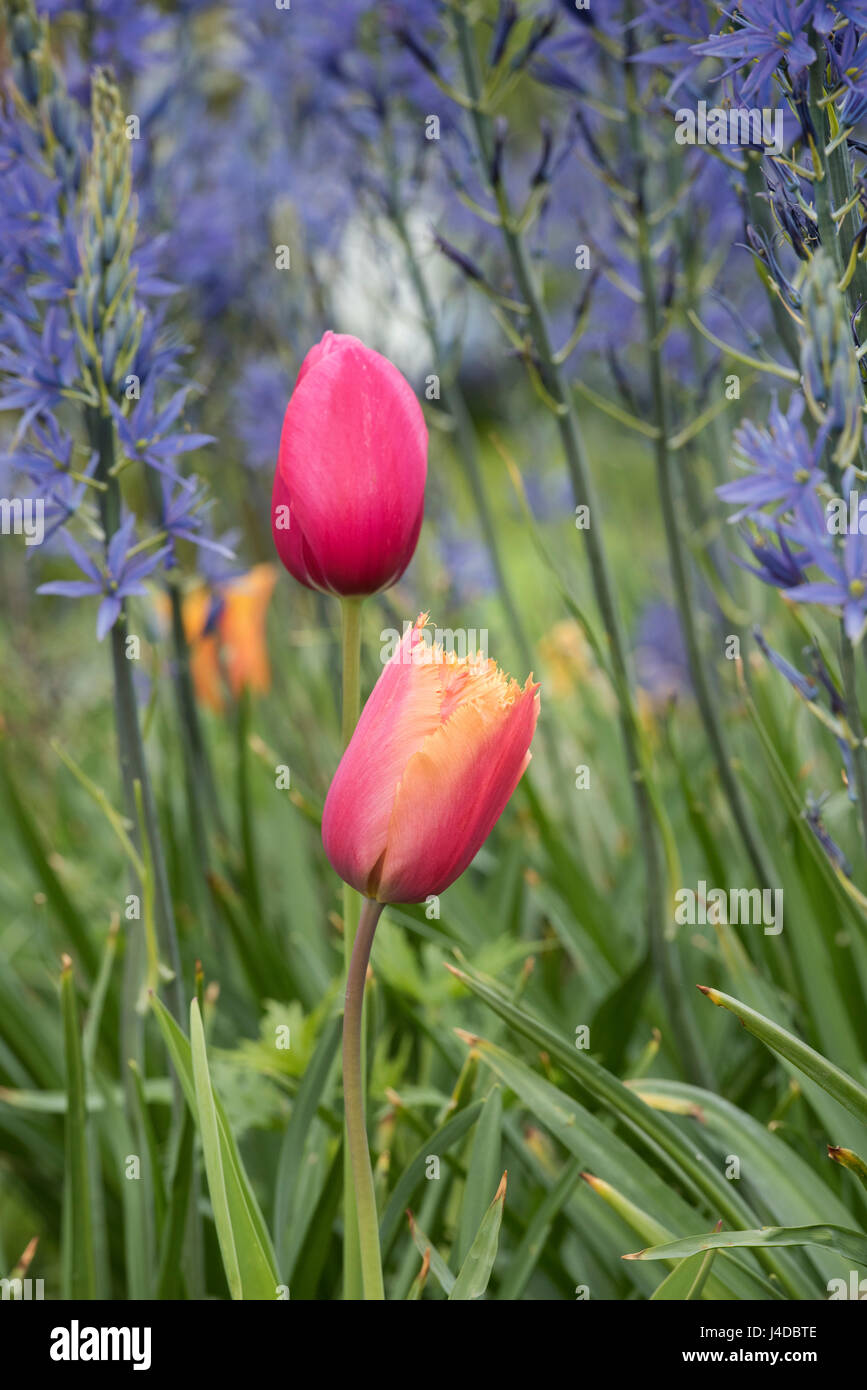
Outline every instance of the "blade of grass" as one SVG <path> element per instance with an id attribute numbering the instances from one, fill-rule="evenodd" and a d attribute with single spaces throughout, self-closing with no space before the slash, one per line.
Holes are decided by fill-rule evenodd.
<path id="1" fill-rule="evenodd" d="M 478 1119 L 484 1102 L 478 1101 L 455 1113 L 421 1145 L 405 1168 L 393 1190 L 380 1221 L 380 1236 L 383 1259 L 387 1255 L 407 1205 L 424 1177 L 428 1156 L 432 1154 L 443 1156 L 456 1144 Z"/>
<path id="2" fill-rule="evenodd" d="M 247 1177 L 222 1105 L 217 1095 L 211 1091 L 219 1148 L 222 1176 L 232 1217 L 236 1253 L 239 1260 L 245 1298 L 274 1299 L 279 1280 L 272 1245 L 258 1204 Z M 156 997 L 152 997 L 152 1005 L 187 1101 L 194 1115 L 198 1117 L 198 1100 L 191 1055 L 191 1046 L 166 1008 Z"/>
<path id="3" fill-rule="evenodd" d="M 72 961 L 64 955 L 60 982 L 67 1092 L 67 1108 L 65 1126 L 65 1173 L 63 1239 L 63 1273 L 64 1297 L 70 1299 L 93 1299 L 95 1291 L 95 1266 L 92 1224 L 84 1071 Z"/>
<path id="4" fill-rule="evenodd" d="M 831 1225 L 812 1225 L 800 1227 L 774 1227 L 734 1232 L 726 1231 L 681 1239 L 622 1256 L 628 1260 L 654 1260 L 690 1256 L 700 1251 L 735 1248 L 757 1248 L 818 1245 L 832 1250 L 841 1255 L 862 1265 L 867 1265 L 867 1235 Z"/>
<path id="5" fill-rule="evenodd" d="M 753 1009 L 728 995 L 705 986 L 697 986 L 714 1004 L 733 1012 L 744 1027 L 775 1053 L 793 1064 L 862 1122 L 867 1124 L 867 1090 L 827 1059 L 792 1034 Z"/>
<path id="6" fill-rule="evenodd" d="M 699 1254 L 683 1259 L 662 1282 L 651 1296 L 651 1301 L 696 1301 L 700 1299 L 709 1275 L 715 1252 L 709 1251 L 703 1255 Z"/>
<path id="7" fill-rule="evenodd" d="M 478 1299 L 486 1292 L 497 1254 L 507 1183 L 507 1175 L 505 1171 L 494 1197 L 483 1217 L 476 1236 L 462 1264 L 454 1284 L 448 1296 L 449 1301 L 461 1301 Z"/>
<path id="8" fill-rule="evenodd" d="M 501 1161 L 501 1131 L 503 1104 L 502 1088 L 496 1083 L 484 1099 L 481 1114 L 474 1135 L 461 1207 L 459 1228 L 452 1263 L 461 1268 L 473 1244 L 489 1203 L 488 1195 L 496 1183 Z"/>
<path id="9" fill-rule="evenodd" d="M 224 1270 L 232 1299 L 239 1300 L 244 1297 L 234 1226 L 228 1200 L 216 1111 L 208 1068 L 203 1027 L 197 1001 L 192 1000 L 190 1015 L 190 1045 L 199 1129 L 211 1202 Z"/>
<path id="10" fill-rule="evenodd" d="M 428 1260 L 429 1268 L 446 1294 L 449 1298 L 456 1283 L 456 1277 L 452 1273 L 447 1264 L 423 1229 L 419 1226 L 411 1212 L 407 1212 L 412 1240 L 416 1248 L 423 1258 Z"/>
<path id="11" fill-rule="evenodd" d="M 171 1178 L 169 1204 L 163 1230 L 163 1238 L 157 1282 L 157 1299 L 165 1300 L 179 1296 L 181 1281 L 180 1266 L 193 1173 L 195 1125 L 191 1111 L 187 1108 L 183 1121 Z"/>
<path id="12" fill-rule="evenodd" d="M 637 1152 L 611 1132 L 608 1127 L 563 1091 L 544 1079 L 503 1049 L 473 1035 L 462 1034 L 464 1040 L 527 1107 L 541 1124 L 587 1167 L 608 1172 L 615 1187 L 671 1231 L 696 1224 L 696 1211 Z M 762 1258 L 767 1267 L 796 1298 L 804 1292 L 793 1287 L 790 1269 L 763 1250 Z M 740 1220 L 746 1212 L 755 1220 L 748 1207 L 730 1193 L 726 1193 L 726 1206 L 736 1206 Z M 715 1216 L 722 1210 L 722 1201 L 716 1199 L 711 1210 Z"/>
<path id="13" fill-rule="evenodd" d="M 500 1283 L 498 1297 L 500 1301 L 515 1301 L 521 1298 L 535 1269 L 547 1238 L 557 1217 L 573 1192 L 581 1174 L 581 1163 L 574 1161 L 565 1166 L 560 1177 L 548 1192 L 532 1217 L 517 1249 L 513 1252 L 504 1278 Z"/>
<path id="14" fill-rule="evenodd" d="M 311 1125 L 324 1095 L 340 1042 L 341 1030 L 341 1018 L 335 1017 L 328 1022 L 318 1040 L 312 1057 L 305 1071 L 298 1091 L 293 1101 L 291 1114 L 284 1136 L 278 1161 L 274 1203 L 274 1228 L 277 1245 L 279 1269 L 286 1274 L 286 1242 L 288 1226 L 292 1216 L 301 1168 Z"/>

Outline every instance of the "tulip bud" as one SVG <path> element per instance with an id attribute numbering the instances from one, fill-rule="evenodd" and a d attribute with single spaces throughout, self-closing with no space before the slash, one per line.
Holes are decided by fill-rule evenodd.
<path id="1" fill-rule="evenodd" d="M 385 667 L 365 707 L 329 789 L 323 813 L 322 833 L 325 850 L 337 873 L 360 892 L 381 902 L 418 902 L 443 891 L 467 868 L 500 816 L 530 760 L 529 750 L 539 711 L 538 686 L 529 679 L 523 688 L 501 672 L 493 660 L 460 658 L 424 641 L 425 614 L 420 617 Z"/>
<path id="2" fill-rule="evenodd" d="M 422 522 L 427 462 L 427 431 L 419 402 L 405 378 L 392 363 L 351 336 L 328 332 L 304 359 L 284 420 L 272 500 L 272 531 L 279 558 L 292 575 L 306 586 L 345 597 L 364 597 L 391 586 L 400 578 L 413 556 Z"/>

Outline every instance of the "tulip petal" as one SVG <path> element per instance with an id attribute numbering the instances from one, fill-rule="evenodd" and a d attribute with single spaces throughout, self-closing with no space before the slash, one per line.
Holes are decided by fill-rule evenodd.
<path id="1" fill-rule="evenodd" d="M 493 828 L 530 761 L 529 747 L 538 715 L 538 687 L 528 684 L 515 699 L 504 701 L 471 700 L 460 705 L 409 760 L 396 794 L 387 834 L 387 845 L 376 886 L 376 895 L 381 901 L 404 902 L 420 901 L 447 888 L 470 863 Z"/>
<path id="2" fill-rule="evenodd" d="M 409 631 L 386 666 L 364 708 L 354 734 L 332 780 L 323 811 L 322 831 L 324 848 L 337 873 L 361 892 L 367 892 L 371 873 L 384 852 L 397 787 L 409 759 L 441 724 L 441 678 L 436 664 L 419 661 L 423 622 Z"/>
<path id="3" fill-rule="evenodd" d="M 277 551 L 283 565 L 298 581 L 310 588 L 325 590 L 327 586 L 309 546 L 306 545 L 300 523 L 293 510 L 290 494 L 278 464 L 275 474 L 271 503 L 272 534 Z"/>
<path id="4" fill-rule="evenodd" d="M 307 356 L 283 420 L 278 467 L 292 506 L 292 525 L 286 533 L 286 565 L 297 575 L 296 564 L 310 575 L 314 585 L 346 596 L 376 592 L 399 579 L 412 556 L 421 523 L 427 463 L 427 431 L 419 402 L 407 381 L 393 364 L 348 335 L 332 335 Z"/>

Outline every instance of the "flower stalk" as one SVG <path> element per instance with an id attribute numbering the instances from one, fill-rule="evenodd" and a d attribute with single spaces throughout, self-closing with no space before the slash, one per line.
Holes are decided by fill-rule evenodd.
<path id="1" fill-rule="evenodd" d="M 343 598 L 341 602 L 342 691 L 342 742 L 345 750 L 352 736 L 360 714 L 361 599 Z M 354 1171 L 349 1134 L 349 1115 L 347 1110 L 344 1158 L 344 1236 L 343 1259 L 344 1294 L 345 1300 L 356 1300 L 362 1296 L 362 1258 L 359 1240 L 359 1221 L 356 1203 L 358 1184 Z M 349 884 L 344 883 L 342 892 L 343 924 L 344 975 L 348 985 L 361 907 L 360 897 Z M 360 1040 L 358 1061 L 362 1102 L 366 1073 L 363 1044 Z M 362 1015 L 363 1001 L 360 1007 L 359 1028 L 363 1036 Z"/>
<path id="2" fill-rule="evenodd" d="M 374 1183 L 366 1130 L 363 1052 L 363 1017 L 364 989 L 374 934 L 383 909 L 382 903 L 367 899 L 361 912 L 346 981 L 343 1033 L 343 1081 L 347 1148 L 354 1194 L 356 1234 L 362 1273 L 363 1296 L 366 1301 L 385 1300 Z M 350 1212 L 345 1212 L 345 1240 L 349 1235 Z"/>

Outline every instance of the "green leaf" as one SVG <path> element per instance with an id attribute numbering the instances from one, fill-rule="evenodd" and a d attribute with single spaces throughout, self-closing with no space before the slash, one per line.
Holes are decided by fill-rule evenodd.
<path id="1" fill-rule="evenodd" d="M 233 1222 L 227 1194 L 218 1124 L 208 1068 L 204 1034 L 197 999 L 191 1003 L 190 1021 L 191 1054 L 199 1129 L 212 1208 L 222 1259 L 231 1297 L 239 1301 L 244 1296 Z"/>
<path id="2" fill-rule="evenodd" d="M 139 1133 L 144 1136 L 150 1170 L 150 1178 L 153 1191 L 154 1212 L 157 1235 L 161 1234 L 166 1211 L 166 1196 L 156 1136 L 152 1122 L 145 1089 L 145 1084 L 139 1066 L 132 1058 L 128 1064 L 133 1074 L 133 1083 L 139 1129 Z"/>
<path id="3" fill-rule="evenodd" d="M 733 1225 L 755 1225 L 755 1215 L 722 1176 L 696 1157 L 694 1149 L 673 1124 L 641 1101 L 617 1078 L 583 1052 L 573 1047 L 549 1026 L 515 1005 L 494 983 L 473 972 L 448 965 L 448 969 L 518 1033 L 544 1051 L 596 1101 L 615 1114 L 681 1182 L 686 1182 L 693 1193 L 701 1196 Z M 488 1061 L 489 1044 L 485 1044 L 485 1056 Z"/>
<path id="4" fill-rule="evenodd" d="M 573 1192 L 581 1174 L 581 1163 L 574 1161 L 565 1166 L 560 1177 L 548 1192 L 531 1219 L 518 1247 L 513 1253 L 499 1291 L 499 1301 L 516 1301 L 521 1298 L 541 1255 L 546 1240 L 555 1220 Z"/>
<path id="5" fill-rule="evenodd" d="M 195 1122 L 191 1112 L 188 1108 L 184 1113 L 182 1126 L 170 1186 L 170 1197 L 167 1215 L 163 1231 L 163 1238 L 158 1277 L 158 1299 L 165 1300 L 177 1296 L 181 1260 L 193 1172 Z"/>
<path id="6" fill-rule="evenodd" d="M 417 1187 L 424 1177 L 428 1155 L 443 1156 L 450 1150 L 477 1120 L 483 1105 L 481 1100 L 459 1111 L 422 1143 L 402 1173 L 390 1197 L 380 1222 L 380 1238 L 383 1257 L 387 1254 L 402 1217 Z"/>
<path id="7" fill-rule="evenodd" d="M 320 1280 L 328 1258 L 335 1244 L 335 1225 L 343 1194 L 343 1143 L 335 1147 L 334 1156 L 312 1213 L 307 1223 L 303 1244 L 292 1266 L 292 1297 L 301 1300 L 312 1300 L 317 1298 Z"/>
<path id="8" fill-rule="evenodd" d="M 423 1258 L 421 1267 L 409 1290 L 406 1297 L 406 1301 L 416 1301 L 420 1300 L 427 1278 L 430 1266 L 430 1254 L 428 1250 Z"/>
<path id="9" fill-rule="evenodd" d="M 284 1136 L 279 1156 L 274 1201 L 274 1227 L 278 1248 L 280 1269 L 287 1273 L 287 1236 L 294 1209 L 303 1160 L 317 1110 L 324 1098 L 325 1090 L 340 1041 L 342 1021 L 339 1016 L 327 1022 L 318 1040 L 312 1057 L 306 1068 L 298 1091 L 293 1101 L 290 1118 Z"/>
<path id="10" fill-rule="evenodd" d="M 753 1009 L 728 995 L 704 986 L 699 986 L 700 990 L 717 1005 L 734 1013 L 744 1027 L 775 1053 L 793 1064 L 862 1122 L 867 1122 L 867 1090 L 846 1073 L 792 1034 Z"/>
<path id="11" fill-rule="evenodd" d="M 862 1265 L 867 1265 L 867 1236 L 855 1231 L 831 1225 L 811 1225 L 798 1227 L 771 1227 L 736 1232 L 726 1231 L 680 1239 L 623 1256 L 627 1260 L 652 1260 L 677 1258 L 694 1255 L 698 1252 L 718 1249 L 793 1246 L 822 1246 Z"/>
<path id="12" fill-rule="evenodd" d="M 828 1145 L 828 1156 L 834 1161 L 854 1173 L 864 1187 L 867 1187 L 867 1163 L 856 1153 L 850 1149 L 840 1146 Z"/>
<path id="13" fill-rule="evenodd" d="M 680 1105 L 695 1121 L 689 1126 L 696 1142 L 716 1166 L 732 1153 L 739 1157 L 741 1176 L 748 1185 L 761 1221 L 788 1226 L 830 1222 L 846 1226 L 852 1219 L 850 1210 L 842 1202 L 829 1181 L 823 1181 L 814 1168 L 781 1137 L 786 1129 L 772 1130 L 724 1098 L 688 1084 L 657 1078 L 647 1078 L 628 1084 L 650 1105 Z M 841 1273 L 840 1259 L 829 1252 L 817 1252 L 810 1257 L 822 1284 Z M 815 1290 L 807 1296 L 818 1296 Z"/>
<path id="14" fill-rule="evenodd" d="M 203 1037 L 199 1038 L 198 1076 L 194 1075 L 194 1066 L 190 1044 L 164 1005 L 153 996 L 154 1011 L 189 1106 L 198 1124 L 204 1148 L 207 1129 L 212 1169 L 214 1165 L 213 1139 L 215 1125 L 220 1165 L 214 1172 L 218 1201 L 222 1184 L 229 1213 L 240 1282 L 240 1297 L 247 1299 L 274 1300 L 279 1281 L 272 1245 L 262 1215 L 244 1168 L 221 1102 L 201 1073 L 202 1062 L 207 1069 L 206 1059 L 203 1055 Z M 228 1248 L 230 1263 L 226 1270 L 227 1278 L 235 1273 Z M 201 1088 L 205 1130 L 198 1097 Z M 206 1169 L 210 1187 L 211 1173 L 208 1169 L 206 1153 Z M 213 1116 L 208 1105 L 208 1094 L 213 1105 Z"/>
<path id="15" fill-rule="evenodd" d="M 71 959 L 64 956 L 60 987 L 67 1091 L 63 1225 L 63 1273 L 64 1297 L 70 1299 L 92 1299 L 95 1295 L 95 1265 L 90 1184 L 84 1072 L 75 988 Z"/>
<path id="16" fill-rule="evenodd" d="M 504 1049 L 472 1035 L 463 1035 L 482 1059 L 545 1127 L 587 1168 L 607 1171 L 618 1191 L 669 1231 L 687 1229 L 702 1220 L 695 1211 L 664 1178 L 599 1119 L 566 1093 L 538 1075 Z M 769 1288 L 750 1271 L 735 1269 L 726 1272 L 726 1282 L 739 1297 L 761 1297 Z M 803 1293 L 793 1282 L 790 1271 L 768 1251 L 763 1251 L 764 1262 L 794 1298 Z"/>
<path id="17" fill-rule="evenodd" d="M 24 851 L 45 893 L 53 913 L 62 923 L 86 976 L 91 979 L 95 978 L 99 969 L 99 957 L 96 945 L 90 935 L 87 924 L 71 900 L 63 884 L 51 865 L 35 823 L 31 817 L 12 777 L 7 756 L 0 745 L 0 778 Z"/>
<path id="18" fill-rule="evenodd" d="M 619 979 L 617 984 L 599 1005 L 591 1020 L 590 1029 L 594 1052 L 600 1055 L 607 1069 L 615 1074 L 622 1072 L 627 1049 L 635 1026 L 639 1019 L 646 994 L 653 977 L 651 957 L 648 950 L 634 968 L 627 974 Z"/>
<path id="19" fill-rule="evenodd" d="M 642 1240 L 657 1245 L 669 1242 L 674 1238 L 672 1231 L 668 1230 L 606 1181 L 590 1174 L 584 1173 L 583 1177 L 593 1191 L 605 1200 Z M 733 1272 L 727 1262 L 720 1272 L 721 1278 L 714 1276 L 707 1291 L 708 1297 L 714 1300 L 727 1300 L 733 1297 L 727 1277 Z M 775 1290 L 769 1285 L 761 1291 L 767 1296 L 774 1296 Z M 674 1274 L 675 1261 L 671 1259 L 672 1271 Z M 748 1277 L 751 1272 L 744 1270 Z M 671 1297 L 682 1297 L 678 1294 Z"/>
<path id="20" fill-rule="evenodd" d="M 456 1251 L 457 1264 L 452 1260 L 453 1267 L 459 1267 L 468 1254 L 487 1207 L 490 1191 L 496 1184 L 501 1167 L 501 1131 L 503 1104 L 502 1088 L 496 1083 L 485 1098 L 474 1136 L 461 1208 Z"/>
<path id="21" fill-rule="evenodd" d="M 708 1277 L 715 1254 L 714 1250 L 682 1259 L 651 1295 L 651 1301 L 698 1301 Z"/>
<path id="22" fill-rule="evenodd" d="M 480 1298 L 486 1291 L 497 1253 L 506 1192 L 506 1173 L 504 1173 L 496 1193 L 482 1219 L 476 1236 L 461 1267 L 451 1291 L 448 1295 L 449 1301 L 471 1300 Z"/>
<path id="23" fill-rule="evenodd" d="M 415 1220 L 411 1212 L 408 1213 L 411 1234 L 414 1245 L 424 1260 L 428 1260 L 430 1270 L 437 1279 L 446 1294 L 450 1297 L 456 1282 L 456 1278 L 430 1239 Z"/>

